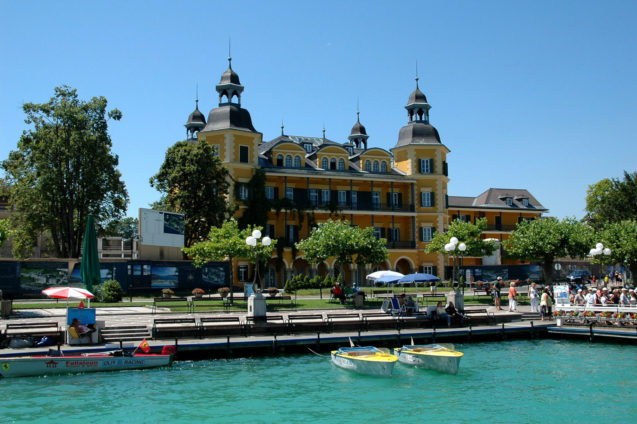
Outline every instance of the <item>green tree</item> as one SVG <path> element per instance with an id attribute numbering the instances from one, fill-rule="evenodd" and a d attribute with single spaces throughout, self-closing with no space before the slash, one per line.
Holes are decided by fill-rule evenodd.
<path id="1" fill-rule="evenodd" d="M 195 242 L 205 240 L 211 228 L 221 226 L 224 221 L 231 213 L 226 202 L 229 186 L 229 173 L 215 154 L 213 147 L 204 141 L 181 141 L 172 146 L 166 153 L 164 161 L 158 173 L 150 178 L 150 184 L 161 192 L 163 196 L 161 202 L 167 205 L 173 210 L 185 215 L 185 246 L 189 247 Z"/>
<path id="2" fill-rule="evenodd" d="M 601 236 L 604 246 L 611 248 L 611 262 L 618 263 L 625 265 L 631 272 L 633 282 L 637 273 L 637 220 L 627 220 L 609 224 L 601 231 Z"/>
<path id="3" fill-rule="evenodd" d="M 121 237 L 129 240 L 137 238 L 138 232 L 138 219 L 131 217 L 126 217 L 110 221 L 105 227 L 99 229 L 98 234 L 99 237 Z"/>
<path id="4" fill-rule="evenodd" d="M 303 252 L 304 258 L 312 263 L 318 264 L 331 257 L 335 258 L 335 262 L 342 268 L 351 264 L 356 260 L 358 264 L 373 263 L 379 263 L 385 260 L 388 256 L 385 239 L 376 240 L 372 228 L 363 230 L 344 221 L 337 221 L 329 220 L 320 224 L 312 230 L 310 237 L 295 244 L 297 249 Z"/>
<path id="5" fill-rule="evenodd" d="M 200 267 L 209 262 L 229 260 L 231 269 L 230 280 L 232 284 L 233 278 L 233 260 L 236 258 L 249 258 L 255 263 L 263 264 L 269 260 L 276 245 L 276 240 L 272 240 L 272 244 L 268 247 L 262 246 L 252 249 L 246 243 L 247 238 L 256 229 L 262 230 L 258 227 L 249 227 L 243 230 L 239 229 L 238 222 L 234 219 L 229 219 L 223 223 L 220 227 L 214 227 L 210 229 L 207 240 L 195 243 L 191 247 L 183 249 L 184 253 L 191 257 L 195 266 Z"/>
<path id="6" fill-rule="evenodd" d="M 624 170 L 624 179 L 604 179 L 588 187 L 586 198 L 586 212 L 585 221 L 595 229 L 600 230 L 608 223 L 617 223 L 626 220 L 637 220 L 637 172 L 629 173 Z"/>
<path id="7" fill-rule="evenodd" d="M 452 221 L 445 233 L 435 233 L 425 251 L 428 253 L 433 253 L 450 254 L 445 250 L 445 246 L 449 243 L 451 238 L 455 237 L 466 246 L 466 250 L 462 254 L 465 256 L 487 256 L 492 254 L 497 248 L 493 242 L 481 238 L 482 233 L 486 230 L 487 226 L 486 218 L 480 218 L 474 223 L 461 221 L 457 219 Z M 458 275 L 457 271 L 459 265 L 457 260 L 454 260 L 454 275 Z M 459 291 L 462 284 L 458 284 Z"/>
<path id="8" fill-rule="evenodd" d="M 1 247 L 11 234 L 10 224 L 9 220 L 5 219 L 0 219 L 0 247 Z"/>
<path id="9" fill-rule="evenodd" d="M 53 246 L 58 257 L 79 257 L 85 225 L 89 214 L 93 215 L 98 223 L 120 218 L 126 210 L 128 195 L 117 167 L 119 158 L 111 153 L 112 144 L 108 132 L 108 119 L 120 120 L 122 115 L 117 108 L 107 112 L 107 100 L 103 97 L 94 97 L 88 101 L 80 100 L 75 89 L 65 86 L 55 88 L 55 95 L 46 104 L 24 103 L 23 108 L 26 115 L 25 122 L 33 127 L 22 133 L 17 147 L 2 164 L 11 187 L 10 204 L 16 208 L 11 217 L 15 231 L 14 242 L 14 256 L 23 257 L 30 255 L 37 235 L 45 231 L 50 233 Z"/>
<path id="10" fill-rule="evenodd" d="M 593 232 L 591 227 L 572 218 L 566 218 L 560 221 L 555 218 L 544 218 L 530 221 L 524 221 L 518 225 L 517 229 L 511 233 L 510 238 L 504 242 L 504 246 L 509 256 L 521 259 L 538 261 L 542 263 L 545 281 L 552 281 L 554 263 L 557 258 L 569 256 L 574 257 L 585 257 L 589 252 L 593 242 Z"/>

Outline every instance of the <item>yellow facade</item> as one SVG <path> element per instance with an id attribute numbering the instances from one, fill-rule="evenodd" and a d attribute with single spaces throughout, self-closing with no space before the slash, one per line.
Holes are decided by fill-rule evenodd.
<path id="1" fill-rule="evenodd" d="M 348 138 L 350 142 L 340 143 L 325 138 L 282 135 L 268 142 L 263 142 L 262 135 L 253 128 L 249 113 L 240 107 L 240 95 L 243 89 L 236 74 L 229 66 L 216 90 L 220 93 L 220 106 L 211 111 L 207 122 L 198 123 L 199 127 L 188 129 L 200 139 L 217 146 L 220 159 L 229 170 L 234 183 L 241 184 L 249 182 L 257 168 L 263 169 L 266 176 L 266 195 L 273 205 L 286 198 L 293 207 L 271 209 L 264 232 L 284 245 L 283 251 L 277 249 L 265 276 L 267 284 L 281 287 L 295 273 L 318 273 L 341 272 L 347 282 L 363 282 L 365 275 L 375 269 L 392 269 L 403 273 L 428 272 L 444 277 L 444 269 L 448 264 L 444 255 L 424 253 L 429 239 L 437 232 L 444 232 L 453 217 L 474 221 L 480 217 L 486 217 L 490 226 L 484 236 L 504 240 L 519 220 L 537 218 L 545 210 L 541 207 L 523 211 L 503 207 L 498 210 L 491 205 L 466 207 L 469 198 L 460 198 L 456 205 L 448 205 L 447 147 L 441 142 L 437 130 L 429 124 L 429 105 L 423 93 L 417 88 L 410 96 L 407 106 L 409 121 L 400 131 L 398 141 L 391 151 L 367 145 L 367 132 L 358 119 Z M 363 228 L 374 227 L 377 236 L 386 238 L 389 256 L 386 262 L 366 269 L 335 269 L 333 258 L 318 266 L 308 264 L 301 253 L 292 247 L 294 243 L 309 236 L 313 225 L 331 219 L 343 220 Z M 247 261 L 237 260 L 234 265 L 235 285 L 252 278 Z M 235 200 L 240 207 L 237 214 L 241 215 L 244 204 L 240 196 Z M 465 263 L 480 263 L 481 258 L 466 258 Z M 523 198 L 517 192 L 511 195 L 518 201 Z"/>

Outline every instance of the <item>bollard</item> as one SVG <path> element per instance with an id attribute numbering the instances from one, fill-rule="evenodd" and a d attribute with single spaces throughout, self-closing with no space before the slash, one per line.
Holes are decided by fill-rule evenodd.
<path id="1" fill-rule="evenodd" d="M 595 341 L 593 340 L 594 338 L 593 327 L 593 323 L 592 322 L 589 326 L 589 341 L 591 342 Z"/>
<path id="2" fill-rule="evenodd" d="M 502 337 L 502 340 L 506 339 L 505 330 L 505 324 L 503 321 L 502 325 L 502 329 L 501 333 Z"/>
<path id="3" fill-rule="evenodd" d="M 275 333 L 273 340 L 272 351 L 273 354 L 276 353 L 277 343 L 277 337 Z"/>
<path id="4" fill-rule="evenodd" d="M 317 331 L 317 334 L 316 347 L 318 351 L 320 347 L 320 333 L 321 332 Z"/>
<path id="5" fill-rule="evenodd" d="M 530 334 L 531 332 L 531 338 L 533 339 L 535 338 L 535 334 L 534 323 L 533 321 L 530 321 L 531 327 Z"/>

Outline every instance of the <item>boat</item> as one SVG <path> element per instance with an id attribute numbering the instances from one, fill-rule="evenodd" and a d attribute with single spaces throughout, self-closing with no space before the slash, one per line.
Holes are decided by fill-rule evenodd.
<path id="1" fill-rule="evenodd" d="M 0 377 L 18 377 L 33 376 L 54 375 L 84 372 L 97 372 L 161 367 L 172 365 L 175 350 L 174 346 L 164 346 L 161 354 L 139 353 L 131 353 L 120 350 L 97 354 L 82 354 L 66 355 L 57 350 L 50 350 L 48 355 L 0 358 Z"/>
<path id="2" fill-rule="evenodd" d="M 428 345 L 413 345 L 405 345 L 401 348 L 394 349 L 394 353 L 398 358 L 401 363 L 414 366 L 420 368 L 430 369 L 445 373 L 453 374 L 457 374 L 459 367 L 460 360 L 464 354 L 458 351 L 451 345 L 430 344 Z"/>
<path id="3" fill-rule="evenodd" d="M 362 374 L 389 377 L 391 376 L 394 366 L 398 359 L 395 355 L 382 351 L 375 347 L 367 346 L 365 347 L 342 347 L 337 350 L 331 352 L 331 357 L 332 361 L 336 366 Z"/>

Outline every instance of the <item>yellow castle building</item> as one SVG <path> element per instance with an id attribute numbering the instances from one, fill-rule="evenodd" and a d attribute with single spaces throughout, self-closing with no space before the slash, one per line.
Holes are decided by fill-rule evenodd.
<path id="1" fill-rule="evenodd" d="M 342 273 L 346 282 L 363 282 L 365 275 L 377 269 L 392 269 L 402 273 L 425 272 L 445 278 L 444 271 L 448 264 L 445 255 L 425 253 L 425 249 L 435 232 L 445 231 L 452 218 L 470 221 L 486 216 L 489 228 L 483 237 L 504 240 L 520 220 L 538 218 L 546 209 L 524 189 L 490 189 L 475 198 L 448 196 L 447 187 L 449 180 L 447 159 L 450 149 L 442 143 L 439 133 L 430 122 L 430 105 L 417 83 L 407 102 L 407 123 L 399 131 L 397 143 L 389 151 L 368 145 L 368 135 L 358 116 L 346 142 L 338 142 L 322 137 L 286 135 L 282 129 L 280 136 L 270 141 L 263 141 L 263 135 L 254 128 L 250 114 L 240 103 L 244 87 L 230 64 L 216 87 L 219 97 L 219 106 L 210 111 L 207 120 L 196 106 L 185 124 L 188 138 L 203 140 L 212 145 L 238 186 L 230 191 L 237 194 L 232 200 L 239 206 L 237 214 L 242 215 L 249 193 L 247 185 L 259 168 L 265 173 L 265 195 L 272 205 L 264 233 L 279 240 L 280 245 L 266 271 L 266 286 L 282 286 L 288 278 L 298 273 Z M 310 235 L 312 226 L 331 218 L 345 220 L 360 227 L 373 227 L 377 237 L 386 239 L 389 256 L 386 262 L 371 269 L 360 269 L 353 265 L 347 269 L 337 269 L 333 258 L 317 266 L 308 263 L 294 247 L 294 243 Z M 251 267 L 247 261 L 235 260 L 233 273 L 236 285 L 251 280 Z M 492 258 L 465 258 L 464 264 L 501 263 L 499 251 Z"/>

